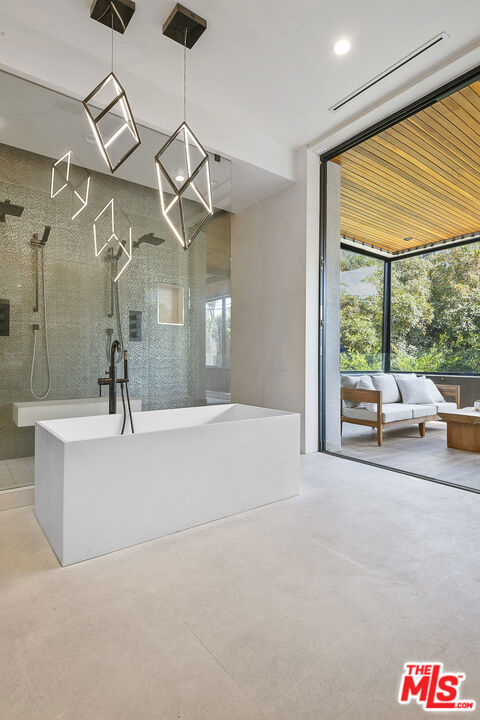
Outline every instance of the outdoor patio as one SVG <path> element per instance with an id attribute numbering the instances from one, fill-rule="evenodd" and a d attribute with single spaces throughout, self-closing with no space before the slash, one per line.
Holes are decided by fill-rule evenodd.
<path id="1" fill-rule="evenodd" d="M 480 454 L 447 448 L 446 437 L 446 424 L 440 420 L 426 423 L 426 434 L 424 438 L 419 437 L 418 425 L 408 425 L 384 430 L 382 447 L 377 446 L 376 433 L 372 428 L 345 423 L 343 427 L 342 444 L 342 455 L 384 465 L 392 468 L 420 474 L 437 479 L 455 483 L 480 490 Z"/>

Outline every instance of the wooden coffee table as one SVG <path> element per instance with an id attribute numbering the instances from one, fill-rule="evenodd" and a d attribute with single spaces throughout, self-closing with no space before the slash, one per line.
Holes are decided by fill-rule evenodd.
<path id="1" fill-rule="evenodd" d="M 480 452 L 480 412 L 470 408 L 465 408 L 449 412 L 439 412 L 438 415 L 447 422 L 447 447 L 452 448 L 476 452 Z"/>

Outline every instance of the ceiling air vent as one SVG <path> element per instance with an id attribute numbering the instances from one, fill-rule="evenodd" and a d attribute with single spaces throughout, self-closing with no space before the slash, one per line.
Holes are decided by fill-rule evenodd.
<path id="1" fill-rule="evenodd" d="M 330 112 L 336 112 L 347 104 L 396 71 L 449 37 L 446 32 L 442 32 L 397 62 L 375 77 L 329 108 Z"/>

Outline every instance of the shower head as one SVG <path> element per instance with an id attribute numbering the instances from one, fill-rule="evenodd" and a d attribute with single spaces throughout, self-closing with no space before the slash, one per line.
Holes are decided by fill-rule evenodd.
<path id="1" fill-rule="evenodd" d="M 165 240 L 154 236 L 153 232 L 144 235 L 140 237 L 137 241 L 133 242 L 133 247 L 138 248 L 142 243 L 146 243 L 154 246 L 158 246 L 164 243 Z"/>
<path id="2" fill-rule="evenodd" d="M 0 203 L 0 222 L 5 223 L 7 214 L 17 217 L 21 216 L 24 210 L 23 206 L 16 205 L 11 203 L 9 199 L 5 199 L 5 201 Z"/>
<path id="3" fill-rule="evenodd" d="M 40 243 L 41 245 L 45 245 L 49 237 L 50 231 L 51 231 L 51 227 L 49 226 L 45 226 L 45 227 L 41 242 Z"/>
<path id="4" fill-rule="evenodd" d="M 38 233 L 34 233 L 30 241 L 31 245 L 38 248 L 40 246 L 45 246 L 50 234 L 51 228 L 50 226 L 45 226 L 44 232 L 41 240 L 39 240 Z"/>

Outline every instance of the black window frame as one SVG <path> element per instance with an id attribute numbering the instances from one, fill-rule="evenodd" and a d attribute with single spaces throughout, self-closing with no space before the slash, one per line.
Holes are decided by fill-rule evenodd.
<path id="1" fill-rule="evenodd" d="M 326 411 L 324 390 L 327 381 L 325 364 L 327 324 L 325 320 L 326 292 L 326 238 L 327 224 L 326 219 L 327 197 L 327 163 L 346 151 L 428 107 L 448 96 L 480 79 L 480 64 L 450 81 L 444 84 L 396 112 L 389 115 L 320 155 L 320 163 L 319 202 L 320 206 L 319 245 L 320 268 L 319 279 L 319 330 L 318 341 L 319 375 L 318 393 L 319 409 L 319 451 L 328 453 L 325 446 Z M 480 490 L 456 483 L 409 472 L 352 457 L 348 459 L 368 465 L 382 468 L 402 474 L 445 485 L 480 495 Z M 382 254 L 360 249 L 356 251 L 374 256 L 390 263 L 399 259 L 441 250 L 443 248 L 427 248 L 412 252 L 405 256 L 387 258 Z M 477 239 L 455 243 L 456 247 L 478 241 Z M 341 453 L 329 453 L 347 459 Z M 431 373 L 431 375 L 440 375 L 440 373 Z"/>

